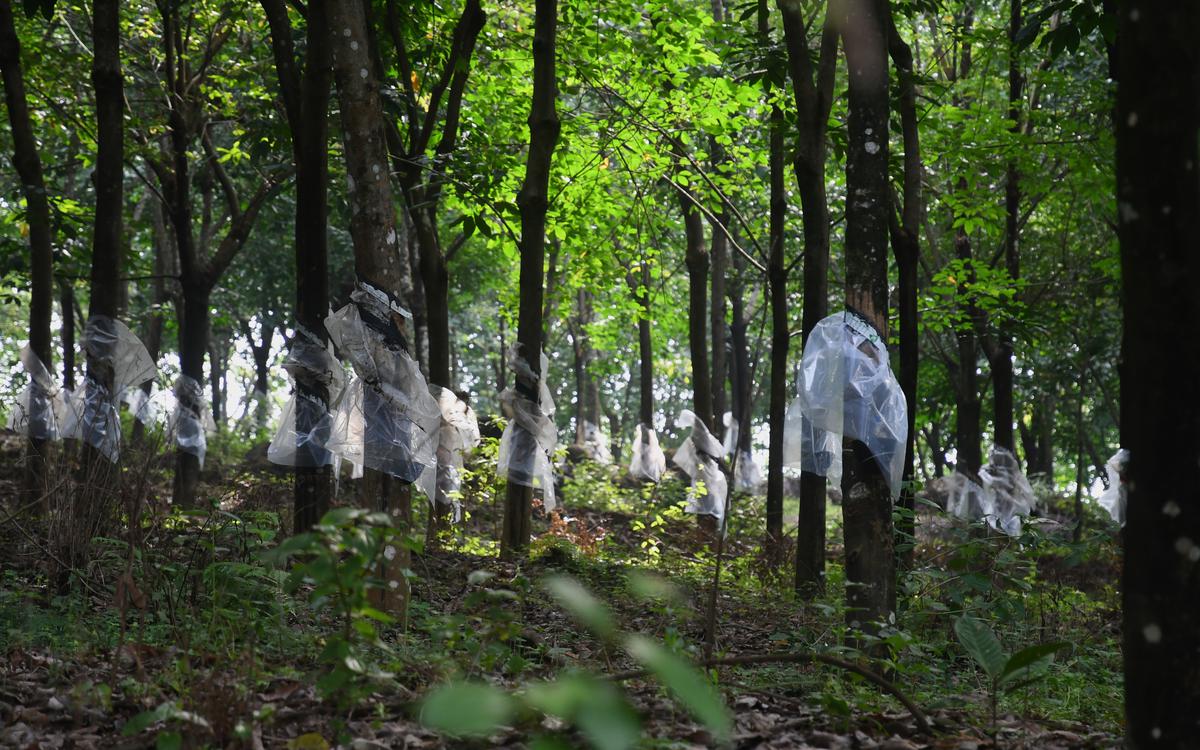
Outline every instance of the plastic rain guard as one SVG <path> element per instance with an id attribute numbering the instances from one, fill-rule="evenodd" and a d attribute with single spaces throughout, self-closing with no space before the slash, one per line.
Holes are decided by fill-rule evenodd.
<path id="1" fill-rule="evenodd" d="M 538 383 L 538 402 L 510 387 L 500 394 L 500 400 L 508 423 L 502 436 L 498 454 L 498 469 L 500 474 L 516 484 L 542 491 L 544 508 L 548 512 L 556 507 L 551 456 L 557 441 L 557 432 L 553 419 L 555 407 L 546 382 L 548 360 L 543 352 L 540 356 L 540 375 L 535 375 L 529 364 L 514 348 L 510 355 L 510 366 L 519 376 Z"/>
<path id="2" fill-rule="evenodd" d="M 293 380 L 293 392 L 283 411 L 279 426 L 268 448 L 268 460 L 279 465 L 306 467 L 318 467 L 332 464 L 336 456 L 327 448 L 334 420 L 327 404 L 309 395 L 300 393 L 297 383 L 318 384 L 326 388 L 332 401 L 340 395 L 345 379 L 343 368 L 333 355 L 330 347 L 323 346 L 316 333 L 299 326 L 293 339 L 291 350 L 283 365 Z M 311 425 L 311 429 L 302 431 L 297 428 L 297 424 Z"/>
<path id="3" fill-rule="evenodd" d="M 666 471 L 666 460 L 653 427 L 640 422 L 636 429 L 636 433 L 632 448 L 632 455 L 629 471 L 632 478 L 658 483 Z"/>
<path id="4" fill-rule="evenodd" d="M 723 448 L 701 420 L 691 410 L 683 409 L 677 421 L 679 427 L 692 429 L 691 434 L 676 451 L 672 459 L 690 478 L 694 489 L 698 482 L 703 482 L 705 492 L 702 496 L 697 492 L 689 493 L 689 502 L 685 509 L 688 513 L 712 515 L 716 517 L 719 527 L 723 523 L 727 490 L 727 480 L 718 463 L 718 458 L 723 454 Z"/>

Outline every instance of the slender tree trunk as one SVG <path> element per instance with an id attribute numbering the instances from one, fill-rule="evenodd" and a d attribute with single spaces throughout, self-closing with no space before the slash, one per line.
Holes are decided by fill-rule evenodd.
<path id="1" fill-rule="evenodd" d="M 888 17 L 889 52 L 897 71 L 901 126 L 904 150 L 903 199 L 899 221 L 893 221 L 891 239 L 897 267 L 899 327 L 899 367 L 898 380 L 906 398 L 908 427 L 902 491 L 897 505 L 903 510 L 897 530 L 897 540 L 902 549 L 898 562 L 904 570 L 912 567 L 915 526 L 915 499 L 913 489 L 916 435 L 917 392 L 919 368 L 918 287 L 920 222 L 923 211 L 921 192 L 922 172 L 912 54 L 910 48 L 899 35 L 893 16 Z"/>
<path id="2" fill-rule="evenodd" d="M 766 536 L 764 543 L 767 560 L 774 566 L 782 563 L 783 535 L 783 449 L 787 394 L 788 361 L 790 342 L 787 297 L 787 272 L 785 254 L 785 223 L 787 204 L 785 181 L 785 162 L 782 109 L 773 103 L 769 121 L 768 148 L 769 183 L 770 187 L 769 210 L 767 282 L 772 321 L 769 414 L 768 482 L 766 504 Z M 766 0 L 759 0 L 757 18 L 759 45 L 768 50 L 771 44 L 768 5 Z M 740 430 L 749 439 L 750 426 L 746 424 Z M 739 316 L 735 312 L 735 323 Z"/>
<path id="3" fill-rule="evenodd" d="M 875 328 L 883 341 L 887 341 L 888 287 L 888 140 L 889 111 L 886 26 L 875 0 L 846 0 L 838 6 L 845 12 L 839 19 L 849 73 L 847 175 L 847 194 L 856 197 L 846 204 L 846 306 Z M 866 445 L 852 440 L 845 448 L 842 484 L 847 586 L 847 622 L 853 630 L 873 631 L 872 623 L 886 621 L 894 605 L 894 542 L 891 517 L 892 501 L 887 481 Z"/>
<path id="4" fill-rule="evenodd" d="M 1196 473 L 1200 446 L 1200 401 L 1179 395 L 1179 385 L 1200 383 L 1200 348 L 1181 344 L 1181 333 L 1200 330 L 1200 297 L 1195 292 L 1200 273 L 1200 162 L 1197 134 L 1200 130 L 1200 8 L 1194 3 L 1150 3 L 1131 0 L 1118 4 L 1117 139 L 1116 173 L 1124 315 L 1121 365 L 1122 443 L 1130 452 L 1123 580 L 1123 645 L 1127 741 L 1132 748 L 1183 748 L 1196 744 L 1200 697 L 1200 583 L 1196 565 L 1200 554 L 1200 482 Z"/>
<path id="5" fill-rule="evenodd" d="M 327 227 L 328 219 L 327 185 L 328 181 L 328 105 L 331 88 L 331 70 L 325 0 L 310 0 L 307 18 L 307 44 L 302 73 L 294 51 L 287 8 L 282 0 L 262 0 L 272 34 L 272 49 L 290 130 L 296 177 L 295 245 L 296 249 L 296 322 L 324 344 L 329 340 L 323 321 L 329 307 Z M 330 507 L 332 466 L 309 467 L 299 466 L 294 469 L 294 530 L 298 533 L 309 530 Z M 332 395 L 323 381 L 308 377 L 297 377 L 296 386 L 298 395 L 324 407 L 314 411 L 302 410 L 297 419 L 313 417 L 310 423 L 297 423 L 297 431 L 308 433 L 327 411 Z M 262 355 L 255 349 L 256 390 L 265 395 L 269 388 L 267 367 L 270 347 L 270 334 L 262 336 Z M 260 399 L 257 418 L 260 429 L 264 425 L 267 403 Z"/>
<path id="6" fill-rule="evenodd" d="M 53 372 L 52 341 L 50 323 L 53 303 L 52 232 L 47 191 L 40 157 L 29 111 L 20 59 L 21 50 L 16 33 L 10 0 L 0 0 L 0 66 L 13 143 L 13 161 L 26 201 L 26 220 L 29 230 L 31 292 L 29 318 L 29 347 L 49 372 Z M 31 425 L 32 429 L 27 444 L 23 491 L 26 506 L 46 496 L 47 441 L 36 433 L 39 426 Z M 47 509 L 44 498 L 35 508 L 43 515 Z M 46 415 L 34 414 L 39 423 Z"/>
<path id="7" fill-rule="evenodd" d="M 975 328 L 973 323 L 957 328 L 955 333 L 958 351 L 957 367 L 955 371 L 956 431 L 957 469 L 976 477 L 982 465 L 982 450 L 981 405 L 978 382 L 978 349 Z M 958 291 L 960 298 L 968 294 L 974 280 L 974 273 L 971 269 L 972 257 L 970 241 L 960 227 L 955 238 L 956 256 L 967 264 L 967 271 Z M 968 317 L 973 321 L 977 316 L 976 306 L 967 302 Z"/>
<path id="8" fill-rule="evenodd" d="M 815 71 L 811 62 L 803 10 L 798 0 L 777 0 L 781 15 L 797 112 L 797 138 L 793 164 L 802 211 L 804 241 L 802 334 L 805 344 L 813 329 L 828 313 L 829 221 L 825 184 L 826 130 L 832 99 L 838 40 L 831 7 L 827 11 L 822 33 L 819 59 Z M 795 589 L 803 597 L 810 598 L 824 589 L 826 479 L 804 471 L 801 476 L 797 539 Z M 783 484 L 782 460 L 772 461 L 768 469 L 768 501 L 782 505 Z M 786 311 L 786 268 L 785 274 L 772 288 L 772 295 L 782 298 L 773 303 L 773 325 L 787 327 L 780 320 Z M 782 410 L 772 413 L 772 447 L 782 457 L 783 428 L 775 429 L 775 423 L 782 425 L 784 414 Z"/>
<path id="9" fill-rule="evenodd" d="M 710 322 L 712 348 L 711 357 L 711 373 L 713 432 L 721 440 L 725 429 L 723 421 L 724 414 L 730 410 L 730 400 L 727 395 L 726 382 L 730 375 L 730 365 L 727 360 L 726 313 L 728 250 L 727 239 L 722 228 L 713 225 L 709 251 L 711 276 Z M 726 218 L 723 214 L 717 218 L 720 223 L 728 225 Z"/>
<path id="10" fill-rule="evenodd" d="M 994 441 L 997 447 L 1003 447 L 1015 453 L 1014 410 L 1013 336 L 1004 326 L 1000 333 L 995 355 L 990 360 L 994 401 Z M 1019 217 L 1021 197 L 1017 159 L 1012 157 L 1006 168 L 1005 210 L 1006 216 L 1005 239 L 1005 265 L 1011 279 L 1015 282 L 1019 277 Z M 1012 121 L 1011 132 L 1021 134 L 1020 115 L 1020 104 L 1024 79 L 1020 71 L 1017 38 L 1022 26 L 1022 0 L 1010 0 L 1010 12 L 1008 40 L 1009 117 Z"/>
<path id="11" fill-rule="evenodd" d="M 401 276 L 408 272 L 402 266 L 392 191 L 390 187 L 384 116 L 379 92 L 380 86 L 373 71 L 368 28 L 367 6 L 362 2 L 326 2 L 326 18 L 339 101 L 347 174 L 353 185 L 350 195 L 352 207 L 350 227 L 354 248 L 355 268 L 359 281 L 384 292 L 395 300 L 403 283 Z M 411 517 L 411 485 L 372 469 L 366 469 L 362 486 L 363 496 L 368 504 L 391 515 L 401 531 L 407 533 Z M 398 584 L 384 593 L 381 604 L 405 620 L 409 590 L 403 571 L 409 564 L 409 553 L 405 545 L 398 545 L 396 555 L 385 565 L 384 577 Z M 403 336 L 403 317 L 393 312 L 388 323 L 396 334 Z M 374 387 L 367 385 L 366 398 L 376 398 Z"/>
<path id="12" fill-rule="evenodd" d="M 73 391 L 76 385 L 75 376 L 76 329 L 75 312 L 76 303 L 73 284 L 69 279 L 60 278 L 59 282 L 60 296 L 59 303 L 62 319 L 60 335 L 63 352 L 62 382 L 65 389 Z"/>
<path id="13" fill-rule="evenodd" d="M 640 274 L 640 286 L 638 290 L 638 301 L 641 308 L 638 320 L 639 344 L 639 422 L 653 429 L 654 421 L 653 360 L 652 333 L 651 328 L 650 273 L 649 264 L 642 262 Z"/>
<path id="14" fill-rule="evenodd" d="M 707 326 L 709 314 L 707 299 L 709 260 L 704 243 L 703 223 L 700 212 L 693 201 L 688 195 L 681 193 L 679 197 L 685 223 L 686 249 L 685 259 L 689 280 L 689 344 L 691 360 L 694 412 L 712 432 L 715 424 L 713 409 L 708 352 Z"/>
<path id="15" fill-rule="evenodd" d="M 536 0 L 533 45 L 533 93 L 529 118 L 530 142 L 524 182 L 517 198 L 521 219 L 520 264 L 520 301 L 518 319 L 518 355 L 526 359 L 533 374 L 538 376 L 543 343 L 543 295 L 545 248 L 545 232 L 551 159 L 559 137 L 561 125 L 556 108 L 557 93 L 556 64 L 557 0 Z M 501 549 L 502 555 L 511 559 L 525 554 L 531 534 L 532 489 L 510 481 L 507 485 Z M 519 396 L 538 404 L 539 382 L 518 371 L 515 386 Z"/>

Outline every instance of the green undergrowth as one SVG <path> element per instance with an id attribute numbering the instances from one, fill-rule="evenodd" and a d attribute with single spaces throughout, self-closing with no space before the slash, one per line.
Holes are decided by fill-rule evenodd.
<path id="1" fill-rule="evenodd" d="M 610 468 L 577 465 L 562 487 L 558 516 L 539 523 L 527 563 L 500 565 L 494 537 L 503 489 L 479 466 L 469 471 L 463 496 L 468 515 L 439 553 L 423 554 L 424 503 L 420 503 L 412 532 L 394 529 L 387 515 L 335 509 L 310 536 L 287 539 L 286 507 L 270 509 L 254 476 L 209 486 L 210 508 L 151 514 L 131 550 L 128 534 L 96 539 L 88 567 L 60 594 L 35 566 L 8 567 L 0 578 L 0 653 L 49 652 L 58 659 L 117 664 L 123 676 L 106 689 L 157 709 L 128 726 L 172 733 L 211 703 L 214 690 L 229 698 L 206 728 L 214 745 L 269 719 L 250 697 L 278 679 L 314 680 L 338 727 L 340 712 L 398 690 L 410 715 L 451 734 L 486 732 L 486 726 L 454 727 L 452 715 L 427 717 L 415 697 L 436 690 L 486 690 L 474 697 L 495 704 L 494 724 L 554 715 L 587 736 L 599 724 L 630 728 L 627 702 L 591 676 L 644 665 L 667 692 L 716 734 L 729 730 L 723 713 L 683 690 L 700 656 L 715 555 L 684 510 L 690 489 L 675 476 L 654 487 L 629 484 Z M 717 656 L 772 652 L 813 652 L 869 663 L 927 710 L 956 709 L 979 727 L 992 724 L 991 695 L 999 715 L 1082 722 L 1099 730 L 1120 731 L 1121 713 L 1117 544 L 1109 531 L 1090 531 L 1076 544 L 1065 530 L 1034 520 L 1017 540 L 947 521 L 941 512 L 922 509 L 913 568 L 899 579 L 896 620 L 877 624 L 875 636 L 855 639 L 845 626 L 843 569 L 835 556 L 827 562 L 825 591 L 808 601 L 793 593 L 790 561 L 775 569 L 762 556 L 763 498 L 738 494 L 733 503 L 722 566 Z M 835 730 L 900 704 L 864 680 L 831 667 L 782 663 L 706 670 L 728 705 L 738 692 L 761 691 L 817 707 Z M 1025 670 L 1031 676 L 1001 693 L 955 632 L 962 618 L 983 624 L 1008 654 L 1044 644 L 1066 644 Z M 382 555 L 397 544 L 412 549 L 407 630 L 374 598 L 389 585 L 373 572 Z M 830 550 L 840 550 L 840 507 L 826 509 Z M 575 698 L 556 700 L 546 684 Z M 591 695 L 604 714 L 588 714 Z"/>

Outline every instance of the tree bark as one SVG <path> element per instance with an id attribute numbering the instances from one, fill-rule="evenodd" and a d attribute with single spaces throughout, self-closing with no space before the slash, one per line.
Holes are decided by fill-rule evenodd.
<path id="1" fill-rule="evenodd" d="M 296 324 L 314 334 L 323 345 L 329 340 L 323 321 L 329 307 L 327 226 L 328 222 L 327 184 L 328 180 L 328 105 L 331 89 L 331 72 L 325 0 L 310 0 L 307 16 L 307 42 L 302 72 L 294 48 L 287 8 L 283 0 L 261 0 L 271 31 L 272 51 L 291 137 L 293 160 L 296 173 L 295 251 L 296 267 Z M 297 466 L 294 471 L 294 531 L 298 533 L 309 530 L 330 507 L 332 466 L 310 467 Z M 319 421 L 333 396 L 323 382 L 302 376 L 295 381 L 298 395 L 324 407 L 313 412 L 302 410 L 303 417 Z M 268 391 L 267 366 L 273 329 L 264 327 L 261 347 L 255 349 L 256 389 L 265 395 Z M 299 432 L 312 431 L 314 423 L 296 424 Z M 265 413 L 266 401 L 260 401 L 259 414 Z"/>
<path id="2" fill-rule="evenodd" d="M 689 282 L 689 302 L 688 325 L 693 391 L 693 407 L 696 414 L 711 431 L 715 431 L 711 382 L 711 373 L 709 366 L 707 329 L 709 313 L 707 297 L 708 285 L 709 257 L 704 244 L 703 219 L 691 196 L 681 192 L 679 198 L 685 226 L 686 245 L 685 258 Z"/>
<path id="3" fill-rule="evenodd" d="M 918 284 L 920 223 L 923 210 L 921 191 L 922 172 L 916 104 L 916 96 L 911 49 L 899 35 L 893 15 L 889 14 L 888 23 L 889 53 L 897 70 L 901 127 L 904 151 L 903 184 L 903 201 L 898 222 L 894 217 L 891 228 L 891 241 L 897 267 L 899 328 L 899 364 L 898 381 L 906 398 L 908 427 L 902 491 L 897 505 L 903 510 L 897 530 L 897 542 L 901 551 L 897 562 L 905 569 L 912 567 L 915 527 L 915 499 L 913 489 L 916 431 L 917 394 L 919 365 Z"/>
<path id="4" fill-rule="evenodd" d="M 643 260 L 640 271 L 640 285 L 637 289 L 636 298 L 641 308 L 638 320 L 639 344 L 639 422 L 653 429 L 654 423 L 653 358 L 652 333 L 651 327 L 650 270 L 648 263 Z"/>
<path id="5" fill-rule="evenodd" d="M 1200 46 L 1200 10 L 1195 3 L 1153 3 L 1131 0 L 1118 4 L 1117 137 L 1116 173 L 1124 315 L 1121 365 L 1122 445 L 1129 450 L 1127 524 L 1124 531 L 1123 644 L 1127 741 L 1132 748 L 1183 748 L 1195 744 L 1200 693 L 1200 581 L 1196 571 L 1200 552 L 1200 484 L 1196 460 L 1200 453 L 1200 402 L 1179 392 L 1200 381 L 1200 348 L 1182 343 L 1200 327 L 1200 300 L 1195 291 L 1200 274 L 1200 152 L 1196 135 L 1200 128 Z"/>
<path id="6" fill-rule="evenodd" d="M 51 325 L 53 290 L 52 228 L 47 193 L 42 166 L 28 106 L 20 58 L 21 50 L 16 32 L 10 0 L 0 0 L 0 67 L 13 143 L 13 161 L 26 201 L 26 219 L 29 239 L 31 288 L 29 318 L 29 347 L 49 372 L 53 372 Z M 47 457 L 46 440 L 32 435 L 27 440 L 23 490 L 25 506 L 46 497 Z M 33 507 L 43 515 L 47 510 L 44 500 Z"/>
<path id="7" fill-rule="evenodd" d="M 326 19 L 339 102 L 345 158 L 350 188 L 351 218 L 350 229 L 354 247 L 355 268 L 359 281 L 382 291 L 395 300 L 402 284 L 401 254 L 396 225 L 396 217 L 389 176 L 384 117 L 377 79 L 372 65 L 366 4 L 352 1 L 336 2 L 326 2 Z M 411 486 L 369 467 L 365 472 L 362 490 L 367 504 L 390 514 L 402 532 L 406 533 L 411 517 Z M 405 620 L 409 593 L 407 581 L 402 572 L 409 565 L 409 551 L 400 544 L 397 553 L 385 567 L 384 576 L 398 585 L 383 592 L 382 605 Z M 393 312 L 388 323 L 398 337 L 403 338 L 403 317 Z M 368 384 L 365 395 L 371 399 L 376 390 Z"/>
<path id="8" fill-rule="evenodd" d="M 517 197 L 521 220 L 518 332 L 518 354 L 529 362 L 531 374 L 539 374 L 544 335 L 542 318 L 545 248 L 545 232 L 551 159 L 559 137 L 561 125 L 556 108 L 557 92 L 556 63 L 557 0 L 536 0 L 533 43 L 533 92 L 529 119 L 530 141 L 525 178 Z M 501 549 L 502 556 L 510 559 L 525 555 L 531 535 L 532 489 L 509 481 L 507 485 Z M 539 381 L 517 371 L 515 387 L 520 397 L 538 402 Z"/>
<path id="9" fill-rule="evenodd" d="M 875 0 L 846 0 L 839 4 L 841 31 L 849 73 L 847 175 L 846 243 L 846 307 L 874 327 L 883 341 L 887 341 L 888 307 L 888 221 L 889 201 L 887 161 L 889 112 L 886 25 Z M 842 481 L 847 590 L 847 622 L 852 630 L 873 631 L 873 623 L 886 621 L 894 603 L 894 566 L 891 494 L 886 480 L 868 448 L 859 441 L 850 441 L 845 449 Z"/>
<path id="10" fill-rule="evenodd" d="M 813 67 L 808 48 L 807 29 L 799 0 L 777 0 L 781 14 L 797 113 L 797 137 L 793 165 L 801 203 L 804 242 L 802 335 L 805 343 L 813 329 L 828 313 L 829 219 L 825 184 L 826 130 L 832 99 L 838 40 L 833 15 L 833 3 L 827 8 L 817 66 Z M 826 479 L 804 471 L 801 476 L 796 558 L 795 589 L 802 597 L 811 598 L 824 589 Z M 783 503 L 782 451 L 784 408 L 778 402 L 772 411 L 772 449 L 781 459 L 771 461 L 768 470 L 768 502 Z M 780 316 L 786 317 L 786 266 L 781 277 L 775 270 L 776 281 L 772 282 L 773 326 L 780 326 Z M 773 377 L 786 378 L 786 358 L 780 355 L 778 344 L 773 352 Z"/>

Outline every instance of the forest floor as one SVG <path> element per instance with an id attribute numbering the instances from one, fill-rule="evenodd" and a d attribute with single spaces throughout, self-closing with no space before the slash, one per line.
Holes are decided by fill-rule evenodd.
<path id="1" fill-rule="evenodd" d="M 19 446 L 9 438 L 0 443 L 0 536 L 0 748 L 276 747 L 309 750 L 331 747 L 620 747 L 612 723 L 590 724 L 579 708 L 517 712 L 481 737 L 450 736 L 434 730 L 424 696 L 448 679 L 485 683 L 513 695 L 535 695 L 538 683 L 584 672 L 604 678 L 640 666 L 583 612 L 585 627 L 543 584 L 549 575 L 568 575 L 598 599 L 620 632 L 644 634 L 675 654 L 700 660 L 714 554 L 682 508 L 686 487 L 673 479 L 655 489 L 626 486 L 607 468 L 579 466 L 561 489 L 562 513 L 550 523 L 538 512 L 531 561 L 518 565 L 499 561 L 495 544 L 499 501 L 485 469 L 467 478 L 464 501 L 470 516 L 441 551 L 415 551 L 407 633 L 387 625 L 349 633 L 358 668 L 332 688 L 330 650 L 341 628 L 327 598 L 314 602 L 310 582 L 288 588 L 284 563 L 266 553 L 291 528 L 288 478 L 238 462 L 210 461 L 203 488 L 213 507 L 183 512 L 160 501 L 170 490 L 168 466 L 153 462 L 148 483 L 122 481 L 116 507 L 136 492 L 147 511 L 136 536 L 114 524 L 94 543 L 87 567 L 56 591 L 44 525 L 11 518 L 19 481 Z M 927 715 L 932 731 L 922 733 L 914 716 L 894 698 L 851 672 L 822 664 L 771 663 L 714 667 L 710 673 L 733 718 L 726 746 L 741 748 L 955 748 L 1107 748 L 1120 746 L 1121 716 L 1117 545 L 1110 530 L 1089 533 L 1077 544 L 1055 523 L 1032 524 L 1018 541 L 951 524 L 934 510 L 920 513 L 913 570 L 901 580 L 899 617 L 861 650 L 846 646 L 838 507 L 830 504 L 827 592 L 806 603 L 792 593 L 789 561 L 775 571 L 761 556 L 762 497 L 738 496 L 730 527 L 717 610 L 716 657 L 815 652 L 882 672 Z M 636 678 L 621 682 L 620 704 L 641 732 L 640 747 L 720 747 L 714 729 L 668 679 Z M 1041 661 L 1035 680 L 1002 693 L 993 714 L 991 683 L 955 637 L 954 620 L 965 612 L 988 624 L 1009 652 L 1038 643 L 1065 643 L 1054 662 Z M 494 693 L 459 693 L 463 726 L 490 710 Z M 587 681 L 582 702 L 607 702 L 615 692 L 604 679 Z M 353 505 L 349 482 L 342 482 L 338 504 Z"/>

